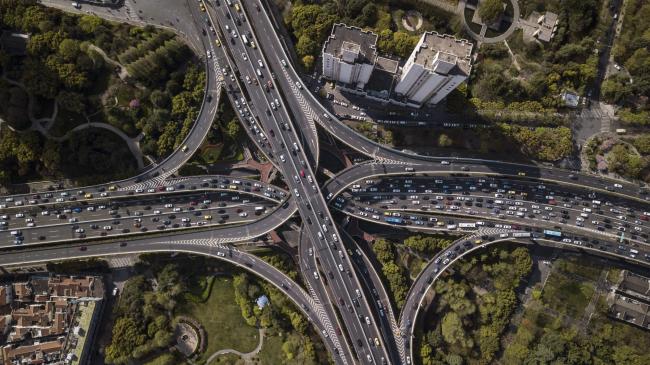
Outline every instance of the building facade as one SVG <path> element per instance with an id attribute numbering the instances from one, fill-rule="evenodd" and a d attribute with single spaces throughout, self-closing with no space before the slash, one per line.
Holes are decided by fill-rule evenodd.
<path id="1" fill-rule="evenodd" d="M 405 104 L 413 106 L 421 106 L 425 104 L 437 104 L 469 77 L 471 69 L 471 58 L 472 44 L 466 40 L 447 35 L 441 35 L 435 32 L 425 32 L 420 39 L 403 68 L 394 92 Z"/>
<path id="2" fill-rule="evenodd" d="M 356 27 L 350 27 L 343 24 L 335 24 L 329 37 L 323 46 L 322 57 L 322 75 L 326 78 L 344 84 L 349 88 L 363 89 L 368 82 L 374 68 L 377 57 L 376 47 L 377 37 L 376 33 L 365 31 Z"/>

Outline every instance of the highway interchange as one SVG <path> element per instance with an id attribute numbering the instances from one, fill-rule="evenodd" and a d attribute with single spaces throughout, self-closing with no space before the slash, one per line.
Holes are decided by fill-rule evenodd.
<path id="1" fill-rule="evenodd" d="M 276 285 L 296 303 L 318 329 L 336 364 L 410 364 L 412 356 L 412 336 L 419 308 L 427 289 L 444 269 L 467 253 L 497 241 L 545 242 L 593 252 L 640 264 L 650 262 L 647 221 L 649 208 L 647 189 L 637 185 L 550 167 L 451 157 L 422 156 L 381 146 L 356 133 L 332 115 L 302 83 L 278 37 L 264 1 L 198 1 L 190 10 L 204 48 L 207 74 L 206 95 L 198 118 L 184 142 L 166 159 L 130 179 L 89 187 L 0 197 L 0 250 L 0 266 L 82 257 L 112 255 L 139 252 L 180 251 L 213 256 L 239 265 Z M 469 234 L 436 256 L 414 282 L 402 314 L 395 314 L 375 264 L 344 230 L 340 230 L 330 210 L 393 228 L 427 231 L 450 231 Z M 173 176 L 201 145 L 215 117 L 219 98 L 228 97 L 253 143 L 284 176 L 285 189 L 253 180 L 218 176 L 177 178 Z M 299 260 L 306 291 L 269 265 L 232 245 L 262 237 L 297 215 L 301 218 Z M 319 146 L 316 124 L 347 146 L 372 160 L 350 167 L 322 185 L 316 181 Z"/>

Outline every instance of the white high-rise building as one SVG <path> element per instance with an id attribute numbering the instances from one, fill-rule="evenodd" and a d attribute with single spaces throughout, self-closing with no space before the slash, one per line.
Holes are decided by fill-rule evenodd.
<path id="1" fill-rule="evenodd" d="M 322 75 L 331 80 L 346 84 L 349 88 L 363 89 L 370 78 L 372 72 L 377 58 L 376 44 L 378 36 L 374 33 L 355 27 L 350 27 L 343 24 L 335 24 L 328 39 L 324 44 L 322 52 L 323 66 L 323 70 Z"/>
<path id="2" fill-rule="evenodd" d="M 441 35 L 435 32 L 425 32 L 422 36 L 403 68 L 394 92 L 404 99 L 407 103 L 413 105 L 436 104 L 443 99 L 469 76 L 471 69 L 471 58 L 472 44 L 466 40 L 447 35 Z"/>

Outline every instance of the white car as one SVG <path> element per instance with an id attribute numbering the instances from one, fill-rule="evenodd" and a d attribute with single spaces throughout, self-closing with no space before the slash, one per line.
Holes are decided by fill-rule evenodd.
<path id="1" fill-rule="evenodd" d="M 296 81 L 295 83 L 298 89 L 302 90 L 302 88 L 303 88 L 301 83 L 299 82 L 301 81 Z"/>
<path id="2" fill-rule="evenodd" d="M 207 54 L 207 58 L 210 59 L 212 58 L 211 50 L 210 52 L 208 49 Z"/>
<path id="3" fill-rule="evenodd" d="M 244 61 L 247 61 L 248 59 L 248 58 L 245 52 L 241 52 L 243 53 L 241 54 Z"/>
<path id="4" fill-rule="evenodd" d="M 258 64 L 261 69 L 262 67 L 263 69 L 264 65 L 261 59 L 258 59 Z"/>
<path id="5" fill-rule="evenodd" d="M 283 163 L 287 161 L 286 160 L 284 156 L 285 155 L 280 155 L 280 159 L 282 163 L 283 161 Z"/>
<path id="6" fill-rule="evenodd" d="M 281 59 L 281 63 L 283 66 L 284 67 L 288 67 L 288 66 L 285 60 L 283 59 Z"/>

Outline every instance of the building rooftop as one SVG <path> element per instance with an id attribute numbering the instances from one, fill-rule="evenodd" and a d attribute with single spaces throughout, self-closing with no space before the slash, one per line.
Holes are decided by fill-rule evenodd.
<path id="1" fill-rule="evenodd" d="M 374 64 L 377 56 L 376 45 L 378 37 L 375 33 L 368 31 L 363 31 L 361 28 L 348 26 L 344 24 L 335 24 L 330 35 L 323 48 L 324 53 L 328 53 L 347 62 L 351 62 Z"/>
<path id="2" fill-rule="evenodd" d="M 520 25 L 522 28 L 526 37 L 536 38 L 541 41 L 548 42 L 554 37 L 557 27 L 558 19 L 558 15 L 552 12 L 545 12 L 544 14 L 534 11 L 525 19 L 520 19 Z"/>
<path id="3" fill-rule="evenodd" d="M 648 315 L 650 307 L 646 304 L 628 297 L 615 294 L 613 300 L 610 299 L 611 306 L 610 307 L 610 315 L 615 318 L 641 327 L 646 329 L 650 329 L 650 321 Z"/>
<path id="4" fill-rule="evenodd" d="M 384 57 L 377 57 L 376 65 L 376 69 L 385 71 L 394 74 L 396 74 L 398 70 L 399 65 L 399 61 Z"/>
<path id="5" fill-rule="evenodd" d="M 636 274 L 626 270 L 621 273 L 622 279 L 618 287 L 618 291 L 623 291 L 627 293 L 632 296 L 635 296 L 642 299 L 650 300 L 650 279 Z"/>
<path id="6" fill-rule="evenodd" d="M 416 47 L 414 63 L 419 64 L 432 71 L 440 72 L 434 68 L 434 62 L 439 61 L 438 64 L 445 64 L 451 67 L 447 72 L 453 73 L 455 69 L 464 74 L 469 75 L 471 68 L 471 53 L 473 44 L 466 40 L 462 39 L 458 39 L 449 35 L 441 35 L 436 32 L 425 32 L 423 35 L 424 39 L 420 41 Z"/>

